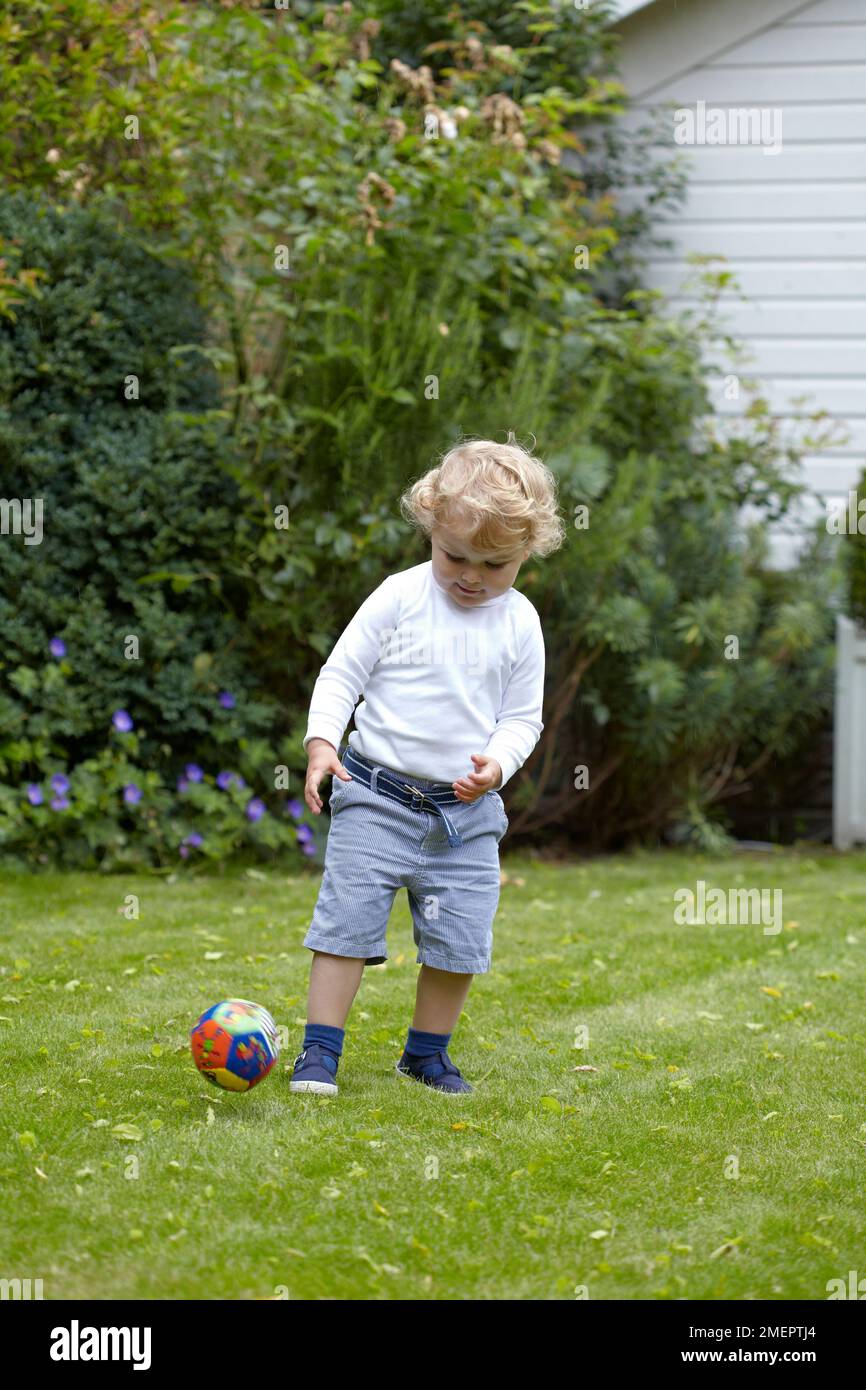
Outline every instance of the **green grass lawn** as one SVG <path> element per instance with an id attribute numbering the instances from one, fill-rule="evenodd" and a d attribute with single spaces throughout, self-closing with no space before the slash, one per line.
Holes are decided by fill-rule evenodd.
<path id="1" fill-rule="evenodd" d="M 393 1071 L 411 1016 L 417 969 L 405 894 L 398 898 L 389 928 L 389 962 L 367 970 L 349 1022 L 336 1099 L 290 1095 L 289 1073 L 301 1041 L 310 953 L 301 944 L 316 896 L 317 875 L 246 872 L 171 881 L 87 875 L 5 876 L 0 884 L 1 1198 L 0 1278 L 42 1278 L 45 1298 L 574 1299 L 579 1285 L 594 1299 L 825 1299 L 827 1280 L 866 1272 L 862 1191 L 866 1166 L 866 1105 L 863 1094 L 866 854 L 788 853 L 711 859 L 677 853 L 617 857 L 564 865 L 507 856 L 491 973 L 476 980 L 449 1050 L 476 1092 L 452 1099 L 400 1080 Z M 278 1068 L 248 1096 L 219 1092 L 196 1073 L 188 1048 L 188 1029 L 203 1008 L 230 995 L 258 1000 L 289 1030 Z M 782 889 L 784 928 L 775 936 L 758 925 L 675 925 L 673 893 L 703 878 L 709 886 Z M 129 893 L 140 897 L 140 920 L 123 916 Z"/>

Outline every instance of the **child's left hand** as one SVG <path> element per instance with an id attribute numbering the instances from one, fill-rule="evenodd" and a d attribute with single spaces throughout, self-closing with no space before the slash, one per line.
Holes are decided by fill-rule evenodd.
<path id="1" fill-rule="evenodd" d="M 502 770 L 500 764 L 494 759 L 485 755 L 472 754 L 471 758 L 475 766 L 475 771 L 452 783 L 456 795 L 461 801 L 473 802 L 490 790 L 497 788 L 502 781 Z"/>

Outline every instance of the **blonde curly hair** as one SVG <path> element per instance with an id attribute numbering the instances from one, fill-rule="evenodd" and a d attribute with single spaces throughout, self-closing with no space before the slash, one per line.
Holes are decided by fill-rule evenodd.
<path id="1" fill-rule="evenodd" d="M 493 556 L 513 554 L 516 549 L 526 549 L 535 557 L 544 557 L 562 546 L 567 530 L 557 510 L 557 481 L 548 467 L 518 444 L 511 430 L 505 445 L 488 439 L 465 439 L 446 452 L 440 463 L 408 487 L 399 500 L 402 515 L 429 538 L 435 526 L 443 525 L 455 531 L 478 551 Z"/>

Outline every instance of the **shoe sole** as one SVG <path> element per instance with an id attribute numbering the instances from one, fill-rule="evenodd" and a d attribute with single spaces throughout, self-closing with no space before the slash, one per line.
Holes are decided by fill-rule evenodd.
<path id="1" fill-rule="evenodd" d="M 339 1089 L 336 1084 L 311 1080 L 292 1080 L 289 1086 L 290 1091 L 296 1093 L 309 1093 L 329 1095 L 336 1095 Z"/>
<path id="2" fill-rule="evenodd" d="M 448 1090 L 423 1081 L 421 1078 L 413 1076 L 412 1074 L 399 1068 L 399 1064 L 395 1064 L 395 1070 L 398 1076 L 407 1081 L 411 1080 L 421 1085 L 427 1090 L 435 1091 L 439 1094 L 442 1094 L 454 1097 L 472 1094 L 472 1089 L 464 1092 Z"/>

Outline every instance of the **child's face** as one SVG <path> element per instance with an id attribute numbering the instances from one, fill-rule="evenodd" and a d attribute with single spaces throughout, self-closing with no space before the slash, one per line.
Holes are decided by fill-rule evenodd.
<path id="1" fill-rule="evenodd" d="M 459 534 L 443 526 L 434 526 L 431 535 L 433 573 L 438 582 L 463 606 L 472 607 L 503 593 L 512 586 L 521 565 L 530 552 L 525 549 L 505 553 L 485 554 L 472 550 Z"/>

